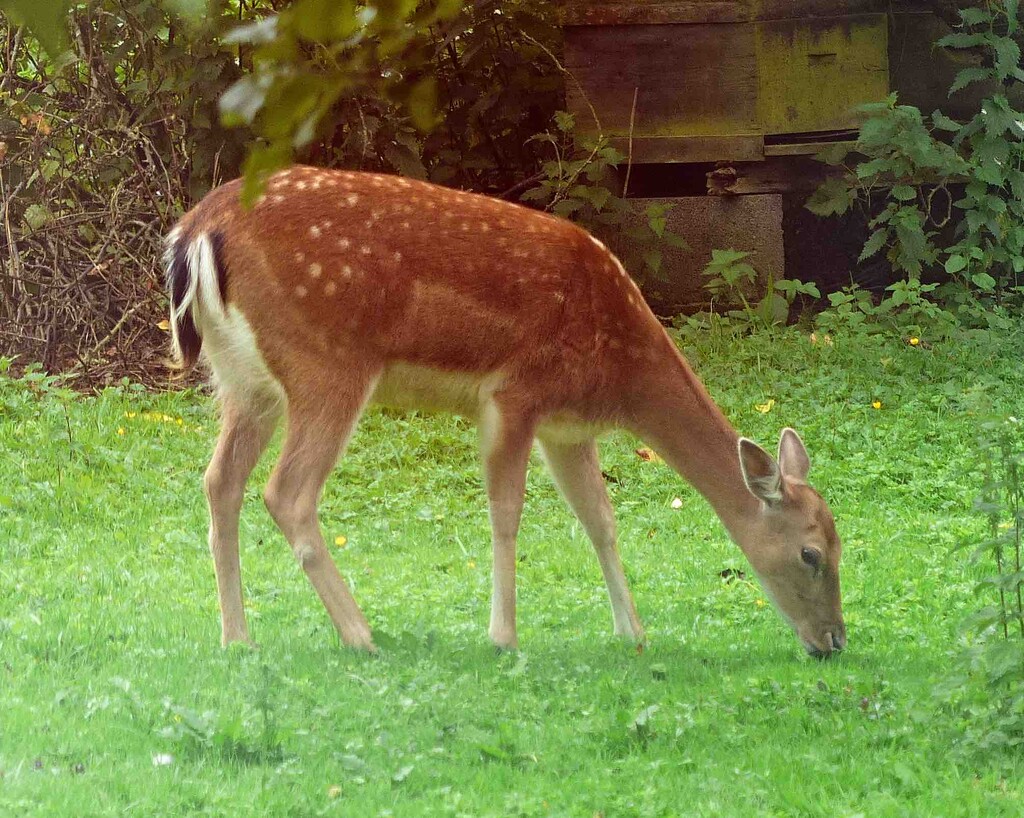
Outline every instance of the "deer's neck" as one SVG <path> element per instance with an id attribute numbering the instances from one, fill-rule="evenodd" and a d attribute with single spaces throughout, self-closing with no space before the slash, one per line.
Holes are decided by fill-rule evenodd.
<path id="1" fill-rule="evenodd" d="M 634 412 L 636 423 L 634 431 L 660 454 L 668 464 L 696 488 L 710 503 L 734 540 L 740 542 L 742 528 L 759 512 L 760 504 L 745 486 L 738 458 L 738 434 L 714 402 L 680 354 L 671 359 L 659 371 L 646 378 Z"/>

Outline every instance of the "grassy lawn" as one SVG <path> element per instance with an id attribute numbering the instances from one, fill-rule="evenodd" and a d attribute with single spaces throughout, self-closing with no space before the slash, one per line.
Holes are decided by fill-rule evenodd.
<path id="1" fill-rule="evenodd" d="M 1018 816 L 1024 813 L 1023 761 L 957 752 L 962 723 L 936 705 L 931 692 L 958 650 L 958 624 L 978 605 L 972 587 L 980 572 L 955 545 L 984 537 L 984 522 L 969 509 L 978 487 L 975 441 L 980 418 L 1024 412 L 1020 338 L 913 347 L 901 341 L 817 343 L 796 331 L 735 341 L 709 337 L 687 354 L 740 431 L 772 446 L 782 425 L 799 428 L 812 455 L 812 480 L 831 501 L 844 542 L 843 586 L 850 645 L 841 658 L 823 663 L 809 659 L 752 582 L 720 575 L 747 566 L 703 500 L 662 464 L 639 459 L 636 441 L 616 434 L 602 442 L 603 463 L 618 516 L 623 557 L 650 642 L 643 651 L 616 642 L 596 557 L 537 460 L 532 465 L 520 545 L 520 653 L 497 656 L 487 641 L 490 556 L 487 516 L 471 426 L 457 419 L 370 413 L 326 489 L 321 519 L 336 557 L 373 626 L 382 653 L 375 658 L 342 650 L 318 600 L 259 499 L 272 459 L 266 457 L 250 486 L 242 523 L 243 571 L 251 629 L 261 648 L 222 651 L 201 479 L 217 429 L 210 399 L 194 392 L 157 394 L 126 386 L 81 399 L 37 383 L 0 379 L 0 816 L 218 815 L 329 816 Z"/>

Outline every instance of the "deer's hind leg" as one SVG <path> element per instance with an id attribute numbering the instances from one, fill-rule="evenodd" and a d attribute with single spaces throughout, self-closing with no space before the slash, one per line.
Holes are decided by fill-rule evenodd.
<path id="1" fill-rule="evenodd" d="M 273 518 L 287 539 L 296 557 L 323 603 L 344 645 L 375 651 L 369 625 L 327 550 L 317 517 L 317 505 L 326 479 L 346 445 L 371 394 L 379 373 L 353 367 L 347 374 L 345 382 L 323 383 L 298 397 L 290 396 L 287 419 L 287 433 L 282 453 L 265 491 L 266 504 Z"/>
<path id="2" fill-rule="evenodd" d="M 246 482 L 272 435 L 280 414 L 280 408 L 272 403 L 261 405 L 226 396 L 222 400 L 222 426 L 213 456 L 205 474 L 204 483 L 210 511 L 209 545 L 214 564 L 221 613 L 222 646 L 238 641 L 250 641 L 245 618 L 239 560 L 239 521 Z"/>

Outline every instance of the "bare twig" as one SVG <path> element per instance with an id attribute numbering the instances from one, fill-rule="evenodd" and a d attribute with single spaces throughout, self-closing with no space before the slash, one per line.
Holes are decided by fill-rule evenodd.
<path id="1" fill-rule="evenodd" d="M 506 199 L 529 188 L 546 177 L 545 173 L 541 171 L 517 183 L 499 194 L 498 198 Z"/>
<path id="2" fill-rule="evenodd" d="M 594 121 L 598 135 L 598 141 L 603 140 L 603 129 L 595 108 L 590 101 L 585 92 L 582 85 L 571 71 L 566 68 L 549 48 L 535 39 L 524 31 L 520 31 L 521 36 L 529 42 L 544 51 L 554 64 L 558 70 L 570 79 L 575 85 L 578 91 L 589 109 Z"/>
<path id="3" fill-rule="evenodd" d="M 638 87 L 635 87 L 632 103 L 630 118 L 628 140 L 628 146 L 627 167 L 623 185 L 622 198 L 626 197 L 628 190 L 632 164 L 634 124 L 635 122 L 635 115 L 638 97 Z"/>

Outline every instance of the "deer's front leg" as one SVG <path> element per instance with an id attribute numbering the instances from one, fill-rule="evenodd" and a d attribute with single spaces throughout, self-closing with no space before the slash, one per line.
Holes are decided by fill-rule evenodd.
<path id="1" fill-rule="evenodd" d="M 517 648 L 515 575 L 516 567 L 516 541 L 524 499 L 527 464 L 532 443 L 534 425 L 531 420 L 508 411 L 503 412 L 493 403 L 485 411 L 481 423 L 481 446 L 489 504 L 492 533 L 493 563 L 493 588 L 489 636 L 498 648 L 513 649 Z"/>
<path id="2" fill-rule="evenodd" d="M 616 544 L 616 529 L 613 512 L 599 464 L 596 442 L 592 440 L 574 444 L 541 438 L 541 449 L 549 469 L 561 493 L 582 524 L 596 551 L 608 590 L 613 617 L 614 633 L 640 644 L 644 641 L 644 631 L 628 586 Z"/>

